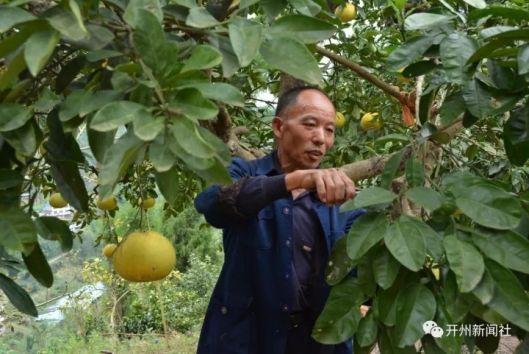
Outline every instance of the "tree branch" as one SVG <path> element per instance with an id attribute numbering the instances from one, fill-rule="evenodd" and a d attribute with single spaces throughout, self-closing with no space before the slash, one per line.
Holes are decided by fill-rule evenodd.
<path id="1" fill-rule="evenodd" d="M 321 54 L 330 59 L 345 66 L 353 71 L 359 75 L 359 76 L 375 85 L 387 94 L 396 98 L 402 102 L 407 102 L 407 93 L 399 91 L 398 87 L 389 84 L 381 80 L 369 72 L 360 65 L 349 60 L 345 58 L 340 55 L 321 47 L 316 46 L 316 51 Z"/>

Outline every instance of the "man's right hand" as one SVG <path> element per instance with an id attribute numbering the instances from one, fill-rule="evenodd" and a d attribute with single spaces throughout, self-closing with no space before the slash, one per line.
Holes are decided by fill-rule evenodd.
<path id="1" fill-rule="evenodd" d="M 285 181 L 287 189 L 291 191 L 298 189 L 303 189 L 315 191 L 322 202 L 328 205 L 341 204 L 350 199 L 354 198 L 356 192 L 354 183 L 344 172 L 339 169 L 333 168 L 328 169 L 297 170 L 286 175 Z"/>

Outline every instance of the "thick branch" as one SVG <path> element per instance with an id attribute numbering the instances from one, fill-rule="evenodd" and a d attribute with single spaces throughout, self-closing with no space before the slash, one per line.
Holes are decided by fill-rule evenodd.
<path id="1" fill-rule="evenodd" d="M 345 66 L 350 69 L 356 73 L 361 77 L 366 80 L 378 87 L 387 94 L 396 98 L 402 102 L 406 102 L 406 93 L 401 92 L 396 86 L 393 86 L 379 79 L 375 76 L 359 65 L 345 58 L 340 55 L 321 47 L 316 46 L 316 51 L 332 60 L 341 64 Z"/>
<path id="2" fill-rule="evenodd" d="M 344 171 L 346 175 L 354 181 L 357 181 L 373 177 L 377 175 L 381 174 L 387 161 L 394 155 L 392 154 L 389 155 L 379 156 L 364 160 L 355 162 L 341 166 L 340 169 Z M 462 127 L 462 115 L 452 123 L 438 131 L 440 133 L 446 133 L 451 140 Z M 402 161 L 405 161 L 411 154 L 411 146 L 407 146 L 403 149 L 407 149 L 403 157 Z"/>

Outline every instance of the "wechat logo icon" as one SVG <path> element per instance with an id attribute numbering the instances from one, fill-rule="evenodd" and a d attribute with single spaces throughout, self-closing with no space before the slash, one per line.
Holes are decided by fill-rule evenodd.
<path id="1" fill-rule="evenodd" d="M 442 337 L 444 332 L 442 328 L 438 326 L 436 322 L 431 320 L 423 323 L 423 331 L 427 334 L 431 334 L 434 338 L 438 338 Z"/>

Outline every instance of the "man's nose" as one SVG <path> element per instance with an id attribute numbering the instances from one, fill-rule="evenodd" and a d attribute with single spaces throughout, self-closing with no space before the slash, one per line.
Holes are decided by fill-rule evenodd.
<path id="1" fill-rule="evenodd" d="M 324 143 L 325 136 L 325 132 L 323 128 L 318 128 L 313 131 L 312 142 L 317 145 L 320 145 Z"/>

